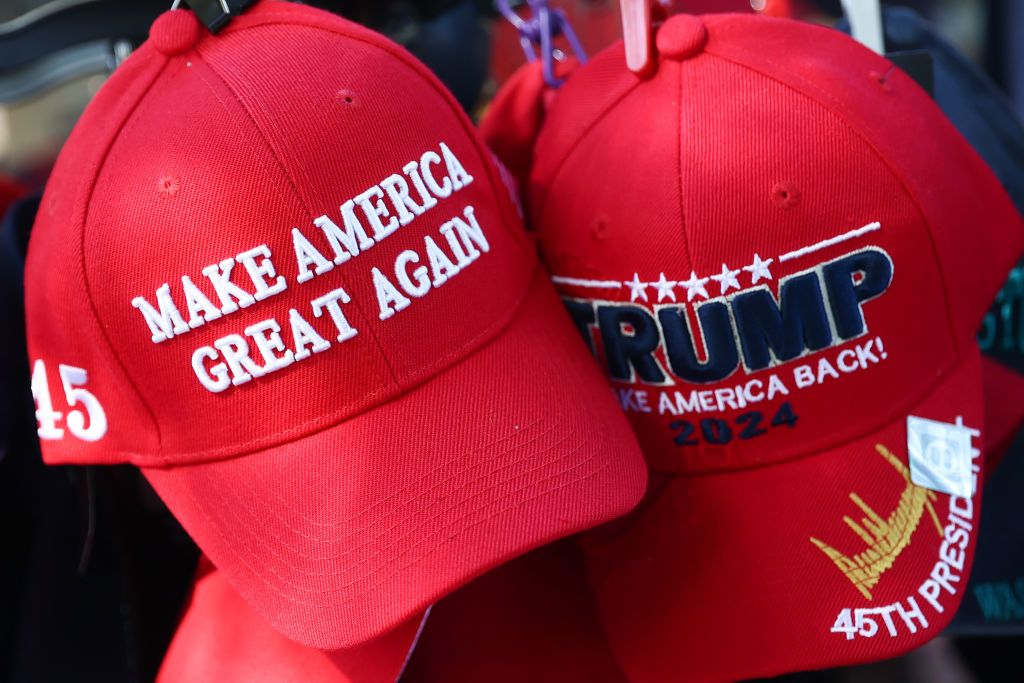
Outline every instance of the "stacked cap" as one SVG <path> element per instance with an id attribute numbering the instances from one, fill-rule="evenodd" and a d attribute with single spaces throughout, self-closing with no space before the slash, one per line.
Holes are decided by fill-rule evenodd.
<path id="1" fill-rule="evenodd" d="M 198 573 L 189 602 L 161 666 L 156 683 L 191 683 L 195 681 L 216 681 L 220 683 L 249 683 L 256 680 L 266 683 L 291 683 L 297 681 L 316 681 L 320 683 L 392 683 L 400 677 L 426 618 L 415 618 L 385 635 L 360 646 L 344 650 L 326 651 L 302 646 L 286 638 L 256 614 L 206 558 L 201 558 Z"/>
<path id="2" fill-rule="evenodd" d="M 212 36 L 184 9 L 166 13 L 153 26 L 151 40 L 122 65 L 93 100 L 61 154 L 44 196 L 28 253 L 28 338 L 43 455 L 52 464 L 133 464 L 139 467 L 200 547 L 254 611 L 287 636 L 305 645 L 328 649 L 353 647 L 405 624 L 454 587 L 528 549 L 623 514 L 641 497 L 647 477 L 636 443 L 541 268 L 502 178 L 469 121 L 435 78 L 406 52 L 369 30 L 312 8 L 263 1 Z"/>
<path id="3" fill-rule="evenodd" d="M 535 147 L 527 201 L 543 252 L 580 332 L 601 361 L 640 439 L 653 476 L 648 500 L 626 521 L 587 539 L 589 572 L 611 644 L 630 681 L 730 680 L 881 659 L 907 651 L 941 632 L 964 593 L 979 519 L 984 417 L 976 331 L 988 306 L 1024 244 L 1020 218 L 994 176 L 921 88 L 885 59 L 831 30 L 784 20 L 739 16 L 673 17 L 657 32 L 658 70 L 646 81 L 627 71 L 620 43 L 576 71 L 554 101 Z"/>
<path id="4" fill-rule="evenodd" d="M 611 654 L 587 584 L 580 549 L 572 538 L 536 549 L 482 576 L 435 604 L 402 678 L 402 683 L 425 683 L 479 681 L 491 683 L 561 683 L 581 681 L 588 683 L 627 683 Z"/>

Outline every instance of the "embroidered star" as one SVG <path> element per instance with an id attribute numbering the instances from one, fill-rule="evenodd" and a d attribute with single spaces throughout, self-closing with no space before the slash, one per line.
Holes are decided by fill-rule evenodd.
<path id="1" fill-rule="evenodd" d="M 664 298 L 669 298 L 673 301 L 676 301 L 676 296 L 674 289 L 678 283 L 675 281 L 671 281 L 667 280 L 665 275 L 662 271 L 658 280 L 658 281 L 649 284 L 656 288 L 658 295 L 658 302 L 661 302 Z"/>
<path id="2" fill-rule="evenodd" d="M 631 298 L 631 302 L 636 301 L 638 298 L 648 302 L 648 297 L 645 290 L 648 285 L 648 283 L 641 282 L 637 273 L 634 273 L 633 280 L 624 282 L 625 286 L 630 289 Z"/>
<path id="3" fill-rule="evenodd" d="M 749 266 L 743 267 L 743 270 L 752 273 L 752 284 L 756 284 L 760 279 L 771 280 L 772 276 L 768 267 L 775 261 L 772 259 L 762 260 L 758 254 L 755 253 L 753 263 Z"/>
<path id="4" fill-rule="evenodd" d="M 687 300 L 692 301 L 698 294 L 705 299 L 709 299 L 709 295 L 705 287 L 710 278 L 697 278 L 695 271 L 691 271 L 691 275 L 689 280 L 677 283 L 687 290 Z"/>
<path id="5" fill-rule="evenodd" d="M 723 263 L 720 275 L 714 275 L 710 278 L 719 283 L 723 295 L 731 288 L 740 289 L 740 285 L 736 276 L 741 272 L 738 270 L 730 270 L 728 266 Z"/>

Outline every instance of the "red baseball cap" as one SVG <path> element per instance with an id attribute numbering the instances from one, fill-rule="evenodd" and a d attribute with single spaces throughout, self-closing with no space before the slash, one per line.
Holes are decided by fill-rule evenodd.
<path id="1" fill-rule="evenodd" d="M 624 514 L 641 498 L 648 475 L 634 437 L 564 312 L 486 147 L 448 92 L 408 53 L 367 29 L 311 7 L 263 1 L 211 36 L 187 10 L 173 10 L 156 20 L 149 40 L 119 68 L 88 107 L 56 164 L 33 232 L 27 262 L 28 341 L 43 454 L 49 464 L 130 463 L 138 466 L 204 552 L 259 615 L 296 642 L 326 649 L 354 646 L 396 628 L 462 583 L 534 547 Z"/>
<path id="2" fill-rule="evenodd" d="M 1024 246 L 1021 220 L 997 180 L 922 89 L 888 61 L 833 30 L 764 16 L 674 16 L 657 33 L 658 69 L 645 81 L 628 72 L 619 43 L 573 73 L 552 104 L 536 144 L 526 205 L 547 262 L 578 327 L 605 368 L 642 444 L 652 475 L 650 492 L 634 515 L 586 537 L 588 568 L 612 648 L 631 681 L 730 680 L 882 659 L 905 652 L 941 632 L 961 600 L 974 549 L 981 494 L 976 483 L 985 439 L 977 329 L 987 307 Z"/>
<path id="3" fill-rule="evenodd" d="M 425 617 L 414 618 L 393 631 L 354 648 L 328 651 L 302 646 L 283 636 L 255 613 L 206 558 L 202 558 L 189 603 L 162 663 L 156 683 L 193 683 L 197 681 L 215 681 L 219 683 L 292 683 L 296 681 L 316 681 L 320 683 L 393 683 L 400 677 L 425 621 Z"/>

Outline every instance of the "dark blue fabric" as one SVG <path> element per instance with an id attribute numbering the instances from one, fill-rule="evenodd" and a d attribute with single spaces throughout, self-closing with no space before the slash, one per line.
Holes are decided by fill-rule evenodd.
<path id="1" fill-rule="evenodd" d="M 664 338 L 667 358 L 673 374 L 686 382 L 700 384 L 719 382 L 733 373 L 739 365 L 739 354 L 730 319 L 728 305 L 723 301 L 718 300 L 701 304 L 697 309 L 699 330 L 692 331 L 685 317 L 686 313 L 684 307 L 666 307 L 657 311 Z M 698 358 L 694 338 L 694 334 L 703 334 L 707 359 L 703 362 Z"/>
<path id="2" fill-rule="evenodd" d="M 813 271 L 789 278 L 781 285 L 778 303 L 767 288 L 756 288 L 740 293 L 733 298 L 732 304 L 738 339 L 741 345 L 747 370 L 751 372 L 769 368 L 774 358 L 779 362 L 790 361 L 802 355 L 806 349 L 818 350 L 830 346 L 833 341 L 829 320 L 817 273 Z M 853 301 L 854 315 L 861 317 L 857 301 Z"/>
<path id="3" fill-rule="evenodd" d="M 660 343 L 657 324 L 653 316 L 640 306 L 620 305 L 600 306 L 597 315 L 610 376 L 615 379 L 625 381 L 632 381 L 634 370 L 641 381 L 651 384 L 659 384 L 665 382 L 665 377 L 653 355 Z M 627 334 L 623 329 L 623 325 L 631 325 L 632 331 Z"/>

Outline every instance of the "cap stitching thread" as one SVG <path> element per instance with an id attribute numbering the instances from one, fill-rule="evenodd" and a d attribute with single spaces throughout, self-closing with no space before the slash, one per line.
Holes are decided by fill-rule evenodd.
<path id="1" fill-rule="evenodd" d="M 605 463 L 591 473 L 570 481 L 556 488 L 526 499 L 522 503 L 503 508 L 479 521 L 463 527 L 458 525 L 478 512 L 481 508 L 474 508 L 469 512 L 458 517 L 442 528 L 435 530 L 398 554 L 389 558 L 372 570 L 361 572 L 362 578 L 346 582 L 326 590 L 307 589 L 288 580 L 278 570 L 290 570 L 302 576 L 315 577 L 332 577 L 343 576 L 349 572 L 306 572 L 298 570 L 284 562 L 280 565 L 260 564 L 261 568 L 269 569 L 283 584 L 300 592 L 316 596 L 344 592 L 370 577 L 379 577 L 380 571 L 392 561 L 409 554 L 438 535 L 446 535 L 453 527 L 459 531 L 445 540 L 451 540 L 468 530 L 518 507 L 525 503 L 544 496 L 585 479 L 595 476 L 608 467 L 610 463 Z M 529 472 L 509 479 L 504 479 L 469 498 L 466 502 L 480 496 L 489 494 L 499 489 L 505 489 L 510 484 L 517 484 L 525 479 L 529 479 L 526 484 L 513 489 L 489 501 L 493 503 L 512 498 L 541 484 L 571 473 L 589 463 L 590 458 L 567 469 L 559 471 L 536 481 L 528 478 L 530 474 L 544 468 L 543 466 L 535 468 Z M 421 561 L 441 547 L 442 543 L 392 572 L 369 586 L 366 590 L 337 602 L 323 603 L 313 603 L 283 592 L 260 576 L 265 583 L 291 602 L 310 606 L 326 604 L 331 607 L 338 607 L 350 604 L 364 595 L 381 586 L 391 578 Z M 446 510 L 442 509 L 439 513 L 426 520 L 426 523 L 441 516 Z M 407 538 L 411 533 L 400 537 L 398 541 Z M 369 557 L 375 557 L 382 553 L 378 552 Z M 252 564 L 244 563 L 247 568 L 251 568 Z"/>
<path id="2" fill-rule="evenodd" d="M 133 116 L 160 77 L 164 74 L 170 62 L 170 58 L 164 57 L 162 66 L 156 69 L 134 103 L 126 114 L 117 132 L 113 134 L 97 160 L 96 172 L 92 176 L 82 198 L 85 205 L 82 221 L 79 245 L 79 264 L 83 275 L 86 297 L 95 321 L 108 350 L 129 384 L 142 407 L 151 419 L 156 436 L 158 452 L 154 457 L 163 461 L 167 457 L 161 454 L 163 448 L 162 433 L 155 412 L 149 404 L 121 359 L 99 314 L 93 295 L 86 262 L 85 249 L 86 233 L 89 223 L 89 215 L 93 205 L 92 198 L 97 184 L 113 148 L 125 130 L 132 122 Z"/>
<path id="3" fill-rule="evenodd" d="M 333 572 L 307 572 L 291 565 L 282 556 L 279 569 L 302 576 L 313 577 L 345 577 L 355 574 L 360 578 L 353 579 L 322 592 L 293 583 L 280 574 L 273 572 L 284 584 L 299 591 L 319 596 L 328 593 L 337 593 L 344 592 L 367 579 L 365 577 L 376 576 L 395 559 L 411 553 L 415 549 L 427 543 L 436 536 L 445 536 L 453 528 L 459 529 L 459 524 L 479 513 L 481 507 L 474 507 L 440 529 L 436 529 L 395 556 L 387 556 L 377 563 L 376 567 L 367 571 L 356 572 L 355 569 L 384 554 L 379 550 L 352 565 L 346 565 L 345 571 Z M 489 500 L 488 503 L 493 503 L 514 497 L 518 494 L 535 488 L 539 485 L 565 475 L 581 468 L 588 463 L 589 459 L 536 481 L 529 476 L 544 469 L 546 465 L 540 465 L 521 475 L 500 481 L 505 490 L 510 483 L 519 485 L 515 488 Z M 442 508 L 397 540 L 404 540 L 431 522 L 441 517 L 452 508 Z M 459 506 L 463 506 L 480 497 L 491 493 L 498 487 L 489 487 L 464 500 Z M 349 555 L 351 550 L 336 555 L 317 559 L 321 561 L 333 560 Z M 420 561 L 424 555 L 394 571 L 390 576 L 396 575 L 406 568 Z M 340 602 L 328 603 L 332 606 L 349 604 L 357 599 L 356 595 Z M 369 590 L 377 588 L 385 583 L 386 579 L 370 585 Z M 370 544 L 365 544 L 352 550 L 358 550 Z M 597 472 L 609 466 L 607 462 Z M 497 517 L 500 512 L 484 519 Z M 472 528 L 475 523 L 461 529 Z M 525 485 L 519 483 L 526 479 Z"/>
<path id="4" fill-rule="evenodd" d="M 411 506 L 447 483 L 457 480 L 473 471 L 492 464 L 494 460 L 530 446 L 552 431 L 552 427 L 544 433 L 529 441 L 511 446 L 493 455 L 487 460 L 472 463 L 458 470 L 419 494 L 358 529 L 347 530 L 343 535 L 334 538 L 313 536 L 303 532 L 283 517 L 276 513 L 274 507 L 257 497 L 257 503 L 294 535 L 322 545 L 347 543 L 352 538 L 360 536 L 386 521 L 392 521 L 398 510 Z M 415 517 L 418 507 L 414 507 L 413 512 L 403 515 L 394 523 L 368 540 L 364 540 L 347 551 L 332 556 L 320 557 L 305 554 L 286 543 L 281 543 L 296 555 L 305 559 L 318 560 L 334 559 L 351 554 L 384 538 L 406 521 Z M 486 470 L 462 485 L 463 487 L 474 484 L 520 463 L 521 459 L 514 459 L 492 470 Z M 407 491 L 430 477 L 436 470 L 419 478 L 389 498 Z M 356 520 L 378 504 L 374 503 L 371 507 L 331 526 L 339 526 Z M 548 452 L 565 443 L 570 437 L 566 435 L 547 447 L 543 452 Z M 556 462 L 575 453 L 583 446 L 582 442 L 568 454 L 550 462 Z M 251 493 L 256 493 L 252 486 L 243 482 L 245 489 Z M 296 510 L 281 500 L 285 507 Z M 303 521 L 312 521 L 301 515 Z M 273 534 L 275 538 L 281 539 L 277 534 Z"/>
<path id="5" fill-rule="evenodd" d="M 552 488 L 499 509 L 489 516 L 462 527 L 429 550 L 384 576 L 358 594 L 338 602 L 327 603 L 327 607 L 335 609 L 349 605 L 387 583 L 400 574 L 429 558 L 449 543 L 478 527 L 518 509 L 523 508 L 541 499 L 555 495 L 562 490 L 594 478 L 608 468 L 610 464 L 606 463 L 589 474 L 579 476 Z M 257 572 L 256 576 L 282 599 L 292 604 L 308 607 L 319 607 L 322 603 L 316 603 L 290 595 L 268 581 L 264 574 Z M 436 600 L 439 596 L 434 592 L 425 600 L 421 599 L 409 609 L 401 610 L 401 621 Z M 548 534 L 537 542 L 529 544 L 524 550 L 528 550 L 560 537 Z M 414 548 L 421 545 L 438 533 L 436 532 L 395 557 L 400 557 L 407 554 Z M 384 627 L 376 626 L 369 634 L 370 639 L 384 633 Z M 276 577 L 287 583 L 271 564 L 265 567 Z M 517 550 L 506 550 L 499 559 L 504 559 L 517 554 Z M 559 473 L 540 481 L 547 481 L 563 474 Z M 359 640 L 365 640 L 366 634 L 360 633 Z M 465 582 L 469 577 L 464 577 L 458 585 Z M 237 552 L 229 546 L 232 553 L 238 556 Z M 575 524 L 572 528 L 577 529 L 580 524 Z M 496 500 L 511 497 L 507 495 Z M 522 488 L 512 494 L 522 492 Z"/>
<path id="6" fill-rule="evenodd" d="M 444 461 L 431 470 L 385 498 L 380 499 L 362 510 L 343 520 L 331 523 L 325 523 L 319 522 L 305 515 L 274 491 L 270 492 L 277 501 L 296 514 L 304 523 L 322 528 L 332 528 L 350 524 L 364 516 L 379 506 L 388 502 L 413 488 L 418 484 L 434 475 L 445 466 L 468 459 L 484 450 L 491 448 L 511 439 L 526 433 L 533 427 L 541 423 L 540 419 L 517 431 L 486 444 L 480 446 L 464 454 L 456 461 Z M 555 428 L 552 424 L 530 441 L 520 445 L 528 445 L 551 433 Z M 478 463 L 469 467 L 459 470 L 450 476 L 450 480 L 483 463 Z M 510 452 L 520 446 L 514 446 L 501 454 Z M 401 504 L 406 505 L 419 498 L 415 498 Z M 364 527 L 355 533 L 361 533 L 370 527 Z M 247 487 L 251 492 L 255 492 L 251 487 Z M 252 466 L 248 471 L 253 472 Z"/>
<path id="7" fill-rule="evenodd" d="M 447 538 L 446 542 L 475 527 L 503 514 L 576 483 L 596 476 L 609 467 L 610 463 L 606 462 L 591 473 L 565 483 L 549 491 L 545 491 L 505 508 L 500 509 L 493 514 L 468 526 L 460 528 L 458 532 Z M 189 487 L 184 487 L 185 491 L 197 510 L 224 541 L 224 546 L 241 561 L 241 565 L 251 569 L 253 565 L 240 555 L 227 537 Z M 532 481 L 528 484 L 496 498 L 493 503 L 512 497 L 539 484 L 570 473 L 588 464 L 594 459 L 593 455 L 567 469 L 561 470 L 538 481 Z M 359 580 L 322 591 L 313 591 L 289 582 L 276 569 L 274 565 L 263 563 L 260 567 L 267 569 L 286 585 L 304 592 L 319 595 L 341 592 L 357 584 Z M 544 468 L 570 457 L 571 453 L 552 461 L 547 461 L 530 471 L 508 479 L 503 479 L 473 496 L 476 497 L 487 494 L 523 479 L 536 470 Z M 436 546 L 426 553 L 397 569 L 366 589 L 362 594 L 369 593 L 403 571 L 423 560 L 441 547 L 443 543 Z M 392 558 L 396 560 L 440 533 L 445 532 L 472 515 L 472 512 L 454 520 L 445 527 L 435 531 Z M 290 602 L 310 606 L 315 604 L 284 593 L 278 586 L 269 582 L 262 571 L 253 572 L 263 583 Z M 339 602 L 329 603 L 333 607 L 346 605 L 355 601 L 359 596 L 354 595 Z M 300 572 L 304 576 L 339 576 L 341 573 Z M 370 577 L 379 574 L 379 568 L 365 574 Z M 395 540 L 407 538 L 411 533 Z M 280 568 L 289 568 L 286 563 Z"/>
<path id="8" fill-rule="evenodd" d="M 349 537 L 323 539 L 308 535 L 273 513 L 271 506 L 263 505 L 284 528 L 279 532 L 270 531 L 265 518 L 260 530 L 270 535 L 284 551 L 280 556 L 282 566 L 298 574 L 324 576 L 344 576 L 361 573 L 355 570 L 381 555 L 380 549 L 354 562 L 345 561 L 342 570 L 331 572 L 307 572 L 291 562 L 298 558 L 314 562 L 334 561 L 359 554 L 364 549 L 377 546 L 410 520 L 415 520 L 421 516 L 421 510 L 432 505 L 413 507 L 395 521 L 393 513 L 381 516 L 377 523 L 392 523 L 388 527 L 354 544 Z M 491 477 L 507 471 L 538 455 L 527 452 L 494 470 L 479 473 L 449 492 L 447 496 L 454 496 Z M 437 511 L 432 515 L 420 520 L 413 528 L 398 534 L 397 539 L 408 538 L 427 525 L 453 509 L 464 507 L 481 496 L 489 492 L 487 488 Z M 542 462 L 510 479 L 503 479 L 506 483 L 525 478 L 556 463 L 560 463 L 575 456 L 587 442 L 583 439 L 577 446 L 556 458 Z M 315 556 L 287 543 L 286 535 L 300 543 L 304 539 L 319 548 L 338 549 L 334 554 Z M 569 439 L 568 435 L 539 452 L 545 454 L 564 444 Z M 484 464 L 490 464 L 484 461 L 457 474 L 444 481 L 452 481 Z M 531 444 L 520 444 L 498 455 L 508 455 Z M 227 506 L 236 521 L 245 521 L 235 512 L 236 506 Z"/>
<path id="9" fill-rule="evenodd" d="M 692 268 L 696 267 L 690 247 L 684 204 L 684 195 L 683 186 L 684 182 L 683 169 L 683 120 L 687 110 L 692 112 L 692 106 L 684 110 L 684 102 L 689 101 L 684 99 L 684 69 L 677 64 L 677 69 L 679 73 L 679 105 L 677 133 L 677 172 L 679 195 L 679 207 L 681 226 L 681 235 L 686 259 Z M 694 139 L 693 118 L 689 116 L 687 126 L 687 133 L 690 139 Z M 662 68 L 666 67 L 663 63 Z"/>

